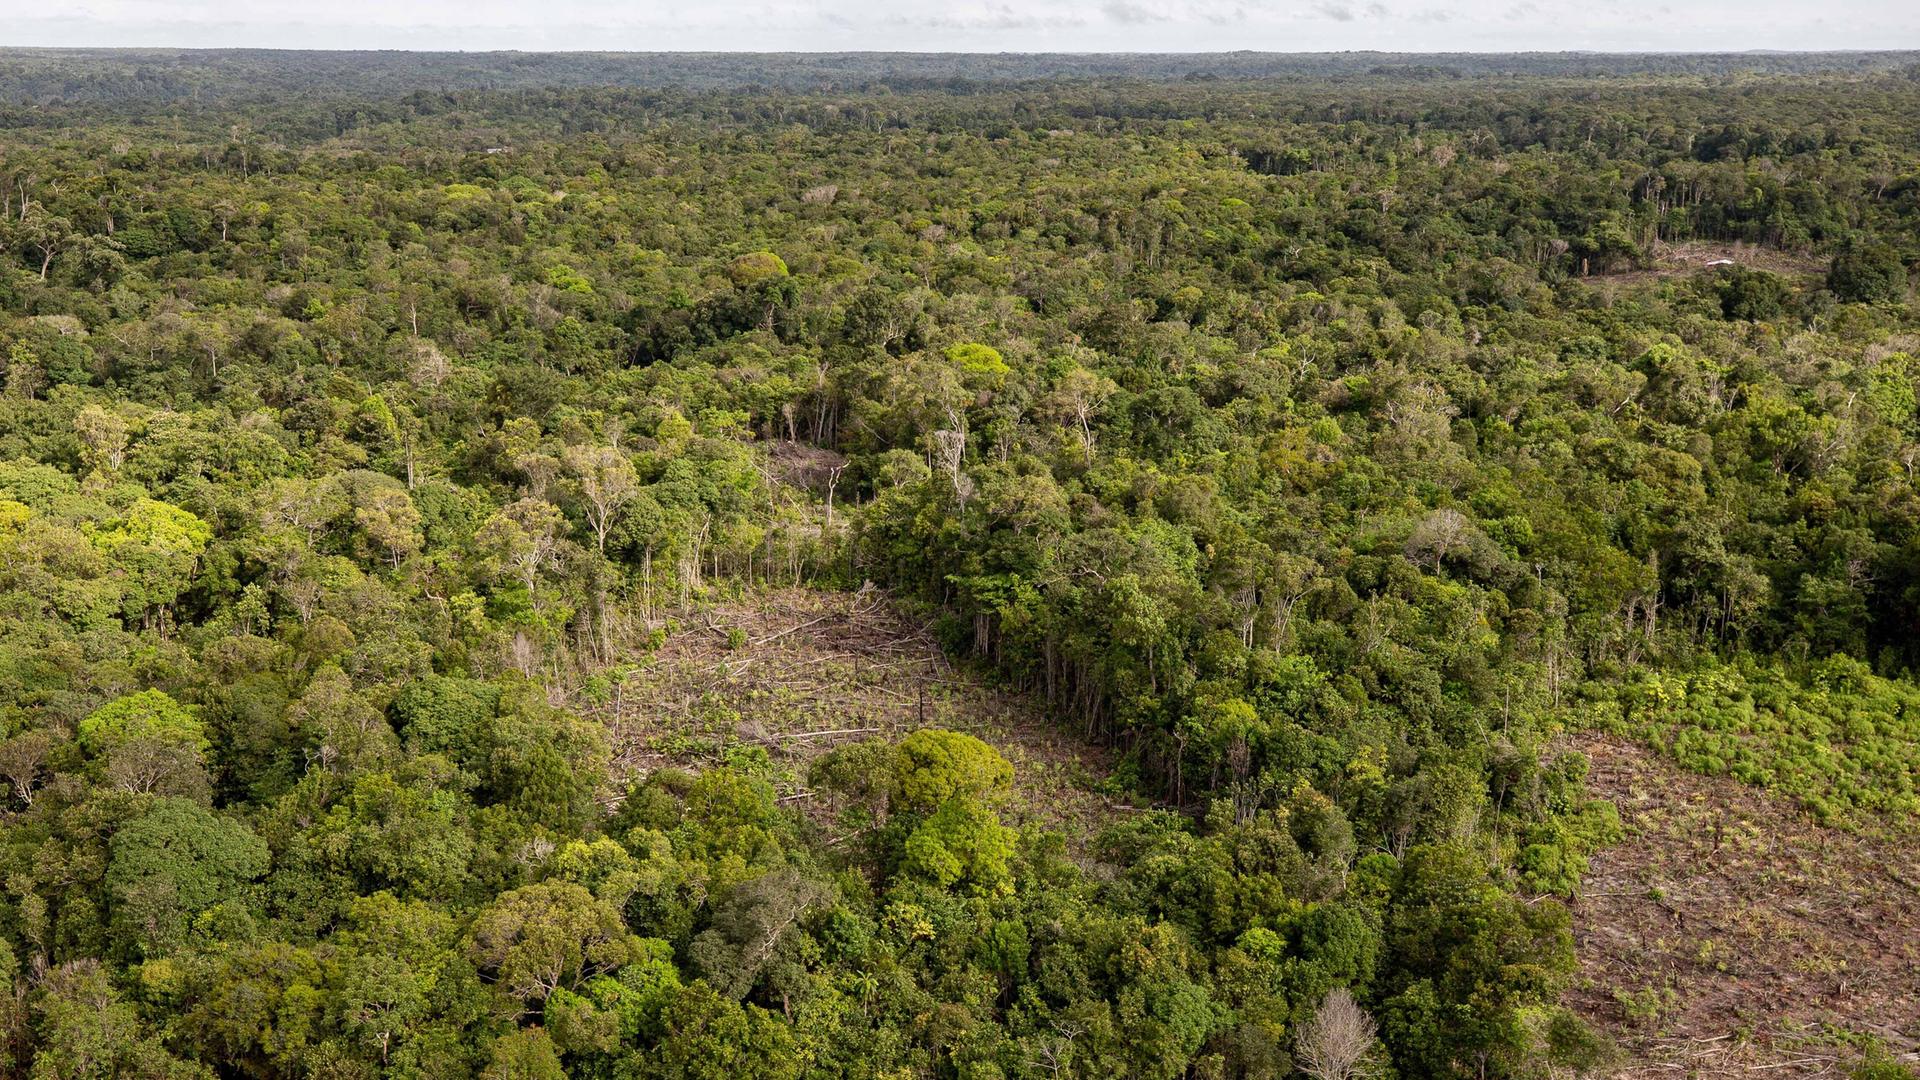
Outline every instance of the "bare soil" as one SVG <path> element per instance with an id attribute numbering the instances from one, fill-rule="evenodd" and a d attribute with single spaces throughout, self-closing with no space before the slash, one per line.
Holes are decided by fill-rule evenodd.
<path id="1" fill-rule="evenodd" d="M 1629 834 L 1621 844 L 1594 857 L 1582 896 L 1572 905 L 1581 970 L 1570 1004 L 1614 1033 L 1630 1056 L 1618 1077 L 1845 1076 L 1869 1038 L 1910 1065 L 1920 1064 L 1920 846 L 1913 836 L 1873 836 L 1822 827 L 1791 806 L 1735 780 L 1688 774 L 1639 745 L 1611 736 L 1584 734 L 1575 743 L 1592 759 L 1591 789 L 1617 804 Z"/>
<path id="2" fill-rule="evenodd" d="M 1017 770 L 1013 815 L 1061 827 L 1090 825 L 1110 817 L 1111 803 L 1093 789 L 1111 770 L 1110 756 L 1054 724 L 1032 698 L 995 687 L 986 676 L 951 664 L 926 627 L 905 615 L 883 591 L 829 592 L 795 588 L 766 591 L 681 613 L 663 647 L 643 658 L 599 712 L 609 722 L 617 773 L 630 777 L 667 764 L 698 767 L 718 761 L 728 745 L 759 745 L 783 768 L 782 799 L 796 804 L 813 798 L 805 784 L 807 761 L 841 744 L 868 738 L 893 739 L 925 726 L 968 732 L 995 746 Z"/>
<path id="3" fill-rule="evenodd" d="M 1694 274 L 1728 264 L 1790 276 L 1807 276 L 1823 274 L 1827 267 L 1819 260 L 1791 252 L 1759 245 L 1705 241 L 1687 241 L 1676 243 L 1657 243 L 1650 251 L 1651 265 L 1643 268 L 1606 274 L 1595 274 L 1584 280 L 1596 282 L 1635 283 Z"/>

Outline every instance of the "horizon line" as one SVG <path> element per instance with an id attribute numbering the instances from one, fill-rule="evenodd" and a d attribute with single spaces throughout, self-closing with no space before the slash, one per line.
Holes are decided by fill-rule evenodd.
<path id="1" fill-rule="evenodd" d="M 609 56 L 884 56 L 939 57 L 994 56 L 1023 57 L 1072 56 L 1157 57 L 1182 56 L 1210 57 L 1233 56 L 1272 57 L 1345 56 L 1428 57 L 1575 56 L 1602 57 L 1665 56 L 1801 56 L 1844 55 L 1880 56 L 1908 53 L 1920 55 L 1920 46 L 1873 48 L 1862 47 L 1797 49 L 1766 48 L 1726 49 L 1675 48 L 1612 49 L 1400 50 L 1378 49 L 1203 49 L 1177 50 L 1049 49 L 1029 50 L 989 49 L 691 49 L 485 48 L 331 47 L 319 48 L 266 45 L 182 46 L 147 44 L 19 45 L 0 42 L 0 54 L 24 52 L 126 52 L 211 53 L 266 52 L 320 54 L 392 53 L 405 54 L 557 56 L 578 55 Z"/>

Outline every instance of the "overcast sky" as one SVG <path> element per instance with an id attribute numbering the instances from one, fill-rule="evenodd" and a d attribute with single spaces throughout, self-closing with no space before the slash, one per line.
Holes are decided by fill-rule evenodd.
<path id="1" fill-rule="evenodd" d="M 1920 48 L 1920 0 L 1269 0 L 801 0 L 785 4 L 756 0 L 53 0 L 0 0 L 0 45 L 449 49 L 1068 51 L 1309 51 L 1371 49 L 1393 51 L 1867 49 Z"/>

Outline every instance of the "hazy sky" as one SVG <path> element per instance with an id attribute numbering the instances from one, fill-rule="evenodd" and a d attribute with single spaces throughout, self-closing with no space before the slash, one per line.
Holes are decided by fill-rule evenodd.
<path id="1" fill-rule="evenodd" d="M 1920 0 L 1277 0 L 804 0 L 784 4 L 758 0 L 53 0 L 0 0 L 0 45 L 456 49 L 1061 51 L 1378 50 L 1399 51 L 1856 49 L 1920 48 Z"/>

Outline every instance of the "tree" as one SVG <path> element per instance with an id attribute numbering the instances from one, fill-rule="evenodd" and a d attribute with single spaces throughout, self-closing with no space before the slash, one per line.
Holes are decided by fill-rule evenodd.
<path id="1" fill-rule="evenodd" d="M 1013 372 L 997 348 L 977 342 L 963 342 L 948 347 L 944 353 L 946 360 L 957 368 L 961 384 L 977 394 L 990 393 L 1002 388 Z"/>
<path id="2" fill-rule="evenodd" d="M 894 799 L 900 808 L 926 813 L 955 798 L 979 799 L 991 797 L 1006 790 L 1013 778 L 1012 766 L 994 749 L 975 737 L 958 732 L 930 728 L 914 732 L 901 740 L 897 747 Z"/>
<path id="3" fill-rule="evenodd" d="M 511 808 L 529 820 L 563 832 L 578 830 L 596 817 L 593 795 L 606 778 L 609 754 L 605 729 L 602 723 L 552 707 L 522 691 L 506 700 L 484 731 L 484 741 L 478 748 L 483 756 L 470 762 L 481 780 L 479 796 Z"/>
<path id="4" fill-rule="evenodd" d="M 81 720 L 78 741 L 87 752 L 101 762 L 102 775 L 118 790 L 205 798 L 207 782 L 203 769 L 204 755 L 211 745 L 205 727 L 195 712 L 159 690 L 146 690 L 117 699 Z"/>
<path id="5" fill-rule="evenodd" d="M 683 989 L 662 1015 L 664 1033 L 654 1051 L 632 1056 L 637 1075 L 652 1080 L 793 1080 L 801 1074 L 801 1060 L 795 1036 L 764 1009 L 731 1001 L 700 981 Z"/>
<path id="6" fill-rule="evenodd" d="M 267 845 L 243 824 L 221 818 L 195 802 L 176 798 L 160 798 L 111 837 L 105 883 L 112 902 L 114 923 L 130 943 L 149 956 L 163 954 L 182 942 L 190 919 L 218 903 L 244 897 L 244 887 L 262 875 L 270 865 Z"/>
<path id="7" fill-rule="evenodd" d="M 75 416 L 74 427 L 86 448 L 85 455 L 88 465 L 95 470 L 110 473 L 117 472 L 123 463 L 128 442 L 129 426 L 121 416 L 95 403 L 89 403 Z"/>
<path id="8" fill-rule="evenodd" d="M 180 704 L 164 692 L 154 688 L 120 697 L 96 710 L 81 721 L 78 730 L 80 745 L 91 754 L 105 754 L 115 747 L 137 739 L 152 739 L 189 744 L 201 750 L 208 746 L 207 730 L 192 708 Z"/>
<path id="9" fill-rule="evenodd" d="M 1843 301 L 1868 303 L 1900 300 L 1905 296 L 1908 280 L 1907 270 L 1896 252 L 1886 246 L 1850 240 L 1833 256 L 1827 276 L 1827 286 Z"/>
<path id="10" fill-rule="evenodd" d="M 1375 1042 L 1374 1020 L 1355 1002 L 1347 988 L 1337 988 L 1328 992 L 1311 1018 L 1301 1025 L 1295 1035 L 1295 1059 L 1300 1069 L 1315 1080 L 1358 1080 L 1372 1073 L 1366 1060 Z"/>
<path id="11" fill-rule="evenodd" d="M 1318 561 L 1305 555 L 1282 551 L 1274 554 L 1263 575 L 1261 586 L 1264 601 L 1271 606 L 1273 613 L 1273 640 L 1276 647 L 1285 647 L 1298 603 L 1326 585 L 1325 573 Z"/>
<path id="12" fill-rule="evenodd" d="M 1471 548 L 1481 535 L 1470 519 L 1455 509 L 1442 508 L 1430 512 L 1419 521 L 1405 543 L 1405 551 L 1409 559 L 1414 561 L 1429 560 L 1433 571 L 1438 573 L 1442 565 L 1449 556 Z"/>
<path id="13" fill-rule="evenodd" d="M 517 578 L 531 596 L 536 596 L 541 572 L 555 565 L 559 548 L 560 530 L 565 520 L 558 509 L 545 501 L 533 498 L 523 498 L 494 513 L 476 534 L 475 540 L 505 572 Z"/>
<path id="14" fill-rule="evenodd" d="M 625 508 L 639 493 L 638 479 L 630 460 L 625 454 L 613 448 L 581 445 L 567 448 L 565 459 L 583 503 L 588 522 L 594 532 L 597 549 L 604 556 L 608 536 Z"/>
<path id="15" fill-rule="evenodd" d="M 140 616 L 143 626 L 150 628 L 170 615 L 170 607 L 191 580 L 201 556 L 213 538 L 212 527 L 191 512 L 158 500 L 142 497 L 137 499 L 122 518 L 110 525 L 93 530 L 89 536 L 95 548 L 127 571 L 129 580 L 122 605 L 129 616 Z"/>
<path id="16" fill-rule="evenodd" d="M 117 790 L 138 794 L 158 794 L 207 801 L 209 797 L 209 783 L 201 750 L 189 743 L 149 739 L 136 739 L 115 747 L 106 756 L 101 773 L 104 779 Z"/>
<path id="17" fill-rule="evenodd" d="M 292 730 L 305 738 L 311 761 L 327 769 L 376 768 L 392 759 L 397 748 L 395 736 L 385 716 L 357 693 L 348 676 L 335 663 L 327 662 L 317 671 L 298 700 L 288 709 L 287 718 Z"/>
<path id="18" fill-rule="evenodd" d="M 769 251 L 756 251 L 737 256 L 727 266 L 727 276 L 739 288 L 751 288 L 776 279 L 786 278 L 789 274 L 787 264 L 776 254 Z"/>
<path id="19" fill-rule="evenodd" d="M 452 918 L 420 900 L 402 902 L 385 892 L 354 900 L 349 910 L 351 929 L 336 936 L 337 943 L 348 952 L 339 993 L 343 1023 L 350 1035 L 377 1051 L 381 1065 L 387 1065 L 397 1047 L 433 1017 L 436 1000 L 454 962 L 455 925 Z"/>
<path id="20" fill-rule="evenodd" d="M 1091 461 L 1096 440 L 1092 425 L 1103 404 L 1118 391 L 1117 385 L 1109 378 L 1076 364 L 1061 379 L 1052 396 L 1052 404 L 1056 415 L 1077 428 L 1084 456 Z"/>
<path id="21" fill-rule="evenodd" d="M 41 257 L 38 269 L 40 280 L 46 281 L 54 258 L 75 243 L 79 234 L 67 218 L 42 212 L 25 215 L 17 230 L 18 241 Z"/>
<path id="22" fill-rule="evenodd" d="M 1452 844 L 1420 847 L 1409 854 L 1389 911 L 1381 1008 L 1384 1031 L 1398 1066 L 1437 1075 L 1516 1075 L 1523 1072 L 1532 1046 L 1523 1020 L 1527 1009 L 1554 1001 L 1575 964 L 1566 910 L 1551 900 L 1529 905 L 1498 887 L 1478 853 Z"/>
<path id="23" fill-rule="evenodd" d="M 1012 893 L 1013 883 L 1010 861 L 1014 850 L 1013 835 L 990 809 L 969 797 L 949 798 L 915 827 L 905 842 L 903 864 L 906 870 L 944 887 L 965 883 L 974 894 L 989 896 Z"/>
<path id="24" fill-rule="evenodd" d="M 810 768 L 810 781 L 813 785 L 848 797 L 877 823 L 884 822 L 897 782 L 898 752 L 894 745 L 882 739 L 868 739 L 838 747 L 814 760 Z"/>
<path id="25" fill-rule="evenodd" d="M 346 493 L 336 476 L 317 481 L 294 478 L 281 478 L 273 480 L 260 498 L 259 511 L 263 526 L 270 529 L 285 529 L 297 535 L 305 547 L 312 548 L 328 529 L 351 508 Z"/>
<path id="26" fill-rule="evenodd" d="M 390 566 L 397 569 L 405 559 L 420 550 L 423 540 L 421 532 L 422 518 L 407 491 L 402 488 L 381 486 L 360 495 L 354 510 L 354 521 L 372 543 L 385 551 Z"/>
<path id="27" fill-rule="evenodd" d="M 498 1037 L 490 1047 L 488 1064 L 480 1073 L 481 1080 L 567 1080 L 567 1073 L 561 1063 L 552 1041 L 542 1028 L 514 1029 Z"/>
<path id="28" fill-rule="evenodd" d="M 47 774 L 52 751 L 63 739 L 63 733 L 53 728 L 38 728 L 25 731 L 0 741 L 0 777 L 9 781 L 14 799 L 29 808 L 33 805 L 35 793 Z"/>
<path id="29" fill-rule="evenodd" d="M 829 889 L 795 869 L 784 866 L 735 886 L 717 905 L 709 928 L 694 939 L 688 956 L 702 976 L 720 993 L 736 1000 L 746 996 L 784 938 L 810 913 L 830 896 Z"/>
<path id="30" fill-rule="evenodd" d="M 1717 286 L 1724 314 L 1729 319 L 1759 321 L 1780 318 L 1793 298 L 1791 285 L 1780 276 L 1769 272 L 1736 266 L 1727 268 L 1721 273 Z"/>
<path id="31" fill-rule="evenodd" d="M 166 967 L 179 980 L 168 988 L 180 996 L 172 1003 L 178 1012 L 175 1022 L 181 1043 L 194 1047 L 200 1057 L 216 1059 L 244 1076 L 274 1076 L 298 1067 L 315 1042 L 326 1038 L 325 970 L 313 950 L 268 938 L 223 941 L 209 951 L 184 951 L 167 959 Z"/>
<path id="32" fill-rule="evenodd" d="M 621 916 L 580 885 L 564 882 L 545 882 L 505 892 L 478 913 L 469 934 L 469 956 L 506 994 L 531 1005 L 559 989 L 577 990 L 584 981 L 644 957 L 644 946 L 627 931 Z"/>
<path id="33" fill-rule="evenodd" d="M 502 700 L 501 690 L 495 685 L 471 679 L 434 675 L 409 683 L 395 696 L 389 712 L 408 748 L 415 753 L 440 754 L 471 768 L 484 760 L 492 724 Z"/>
<path id="34" fill-rule="evenodd" d="M 43 1039 L 30 1071 L 22 1074 L 32 1080 L 212 1080 L 214 1071 L 202 1065 L 181 1060 L 168 1053 L 158 1036 L 141 1019 L 135 1008 L 119 999 L 106 970 L 97 961 L 85 960 L 61 966 L 47 974 L 36 1008 Z"/>

